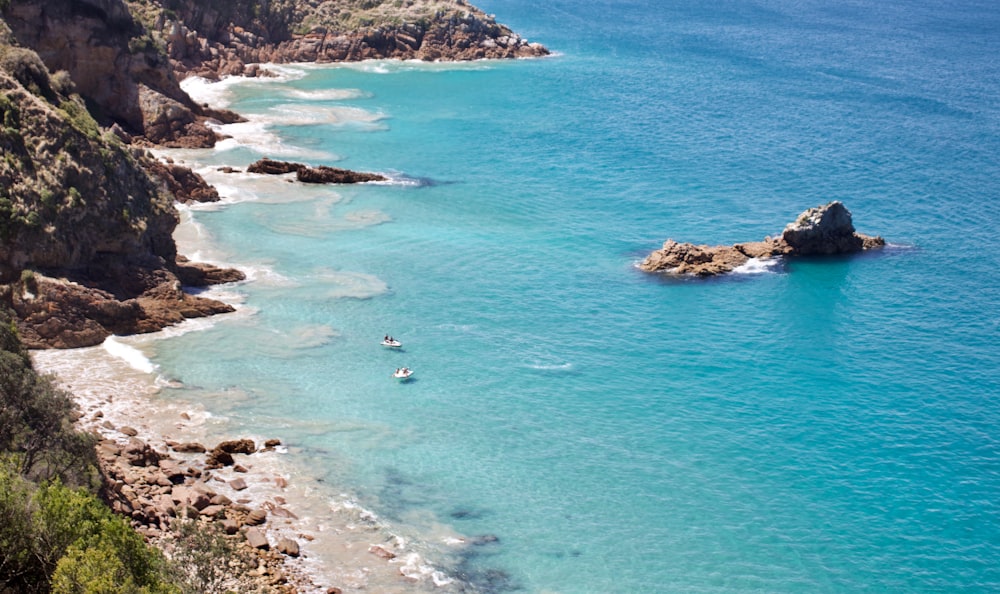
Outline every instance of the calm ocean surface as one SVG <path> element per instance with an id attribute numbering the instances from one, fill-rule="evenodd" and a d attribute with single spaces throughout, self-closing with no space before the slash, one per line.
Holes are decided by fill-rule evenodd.
<path id="1" fill-rule="evenodd" d="M 345 492 L 413 542 L 435 566 L 482 592 L 984 592 L 1000 590 L 1000 264 L 1000 4 L 971 0 L 653 2 L 649 0 L 485 0 L 478 4 L 525 36 L 559 53 L 546 60 L 442 65 L 379 62 L 341 67 L 282 67 L 280 79 L 221 85 L 188 83 L 194 94 L 250 116 L 218 150 L 183 155 L 223 190 L 226 205 L 192 210 L 199 236 L 182 241 L 182 251 L 251 270 L 254 280 L 236 288 L 244 313 L 216 320 L 212 328 L 157 342 L 149 354 L 163 376 L 184 383 L 160 397 L 198 401 L 240 432 L 282 437 L 319 485 Z M 708 281 L 663 279 L 638 272 L 634 264 L 668 238 L 699 243 L 733 243 L 776 234 L 802 210 L 836 199 L 847 204 L 860 231 L 885 236 L 892 246 L 876 254 L 793 263 Z M 240 168 L 262 156 L 392 174 L 393 184 L 318 188 L 214 170 L 222 164 Z M 465 550 L 439 544 L 443 531 L 484 539 Z M 388 376 L 402 364 L 415 369 L 415 380 L 402 386 Z M 387 332 L 404 342 L 402 353 L 384 350 L 377 344 Z"/>

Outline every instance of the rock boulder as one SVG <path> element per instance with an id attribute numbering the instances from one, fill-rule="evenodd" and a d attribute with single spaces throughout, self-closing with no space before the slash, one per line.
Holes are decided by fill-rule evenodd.
<path id="1" fill-rule="evenodd" d="M 664 243 L 662 248 L 651 253 L 639 266 L 641 270 L 648 272 L 662 272 L 681 275 L 710 276 L 731 272 L 754 258 L 765 260 L 782 256 L 800 256 L 851 253 L 884 246 L 884 239 L 860 234 L 854 230 L 851 213 L 838 200 L 825 205 L 810 209 L 802 213 L 795 222 L 788 224 L 779 239 L 767 238 L 761 241 L 741 243 L 730 246 L 711 246 L 677 242 L 671 239 Z"/>

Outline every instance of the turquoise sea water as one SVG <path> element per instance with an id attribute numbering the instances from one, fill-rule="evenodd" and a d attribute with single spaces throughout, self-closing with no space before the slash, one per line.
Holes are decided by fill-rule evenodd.
<path id="1" fill-rule="evenodd" d="M 252 119 L 216 151 L 188 155 L 228 198 L 226 206 L 192 213 L 220 260 L 255 271 L 254 280 L 238 287 L 246 314 L 158 344 L 154 360 L 162 373 L 185 384 L 163 397 L 194 399 L 252 432 L 281 436 L 322 483 L 352 493 L 361 504 L 418 541 L 440 525 L 483 542 L 457 553 L 440 550 L 428 535 L 425 555 L 458 580 L 442 590 L 550 592 L 984 592 L 1000 590 L 1000 206 L 1000 5 L 974 1 L 802 2 L 729 0 L 712 4 L 584 0 L 490 0 L 479 5 L 559 55 L 543 60 L 445 65 L 398 63 L 282 68 L 280 79 L 199 88 Z M 860 231 L 886 236 L 888 249 L 851 258 L 797 261 L 708 281 L 666 279 L 639 273 L 634 264 L 668 238 L 711 244 L 759 239 L 779 231 L 802 210 L 835 199 L 847 204 Z M 214 171 L 218 165 L 241 167 L 262 156 L 390 173 L 394 184 L 319 188 Z M 388 375 L 401 364 L 416 369 L 413 382 L 398 385 Z M 377 346 L 387 332 L 404 342 L 402 353 Z"/>

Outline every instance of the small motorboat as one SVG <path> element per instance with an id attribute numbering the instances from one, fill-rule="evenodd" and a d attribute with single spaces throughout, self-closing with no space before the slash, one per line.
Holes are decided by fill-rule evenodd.
<path id="1" fill-rule="evenodd" d="M 413 374 L 413 370 L 405 367 L 396 370 L 392 375 L 393 378 L 401 381 L 405 381 L 409 379 Z"/>
<path id="2" fill-rule="evenodd" d="M 388 348 L 401 348 L 403 343 L 391 337 L 388 337 L 381 342 L 381 345 Z"/>

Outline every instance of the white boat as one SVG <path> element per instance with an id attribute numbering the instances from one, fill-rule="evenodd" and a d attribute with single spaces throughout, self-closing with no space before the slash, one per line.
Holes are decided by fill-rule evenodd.
<path id="1" fill-rule="evenodd" d="M 403 381 L 407 380 L 413 375 L 413 370 L 405 367 L 396 370 L 392 375 L 393 378 Z"/>
<path id="2" fill-rule="evenodd" d="M 401 348 L 403 344 L 399 341 L 391 338 L 382 340 L 381 345 L 388 348 Z"/>

